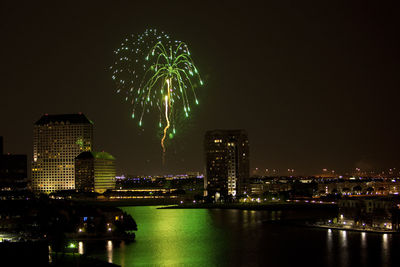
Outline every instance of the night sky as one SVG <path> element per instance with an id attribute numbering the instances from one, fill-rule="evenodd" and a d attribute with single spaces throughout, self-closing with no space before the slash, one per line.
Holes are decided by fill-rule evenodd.
<path id="1" fill-rule="evenodd" d="M 28 1 L 24 2 L 2 1 L 0 5 L 0 74 L 0 133 L 4 138 L 6 152 L 27 154 L 31 159 L 33 123 L 44 114 L 71 113 L 82 112 L 94 122 L 95 150 L 104 150 L 117 157 L 118 173 L 142 174 L 182 173 L 188 171 L 204 171 L 203 137 L 207 129 L 246 129 L 249 136 L 251 169 L 278 169 L 284 175 L 288 168 L 294 168 L 297 174 L 317 174 L 324 168 L 347 171 L 357 168 L 377 170 L 399 166 L 399 114 L 399 7 L 388 2 L 374 1 L 265 1 L 192 1 L 94 1 L 87 3 L 68 1 Z M 195 62 L 205 80 L 205 86 L 197 90 L 200 103 L 168 148 L 166 165 L 162 167 L 159 137 L 153 128 L 140 129 L 131 117 L 131 107 L 117 94 L 108 68 L 114 61 L 113 52 L 127 34 L 141 33 L 147 28 L 157 28 L 189 44 Z"/>

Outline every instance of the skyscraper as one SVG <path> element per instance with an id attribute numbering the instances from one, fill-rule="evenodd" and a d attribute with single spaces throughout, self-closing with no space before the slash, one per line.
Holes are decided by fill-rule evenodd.
<path id="1" fill-rule="evenodd" d="M 76 157 L 75 166 L 75 181 L 76 189 L 83 191 L 88 191 L 102 193 L 109 189 L 115 189 L 115 175 L 116 177 L 115 158 L 107 152 L 83 152 Z"/>
<path id="2" fill-rule="evenodd" d="M 82 151 L 91 151 L 93 140 L 93 124 L 83 113 L 77 114 L 49 115 L 43 115 L 34 125 L 33 155 L 32 172 L 32 189 L 38 192 L 49 193 L 60 190 L 75 189 L 75 159 Z"/>
<path id="3" fill-rule="evenodd" d="M 249 147 L 247 133 L 243 130 L 215 130 L 206 132 L 204 145 L 205 149 L 206 165 L 206 169 L 205 188 L 209 196 L 214 197 L 218 197 L 218 193 L 221 197 L 241 195 L 246 191 L 245 187 L 249 174 Z"/>

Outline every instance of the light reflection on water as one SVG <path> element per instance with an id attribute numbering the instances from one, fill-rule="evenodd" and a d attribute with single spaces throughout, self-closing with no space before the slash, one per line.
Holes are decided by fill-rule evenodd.
<path id="1" fill-rule="evenodd" d="M 363 232 L 361 234 L 361 246 L 362 248 L 366 248 L 366 234 L 367 233 Z"/>
<path id="2" fill-rule="evenodd" d="M 81 240 L 78 244 L 78 253 L 82 255 L 84 254 L 84 248 L 83 243 Z"/>
<path id="3" fill-rule="evenodd" d="M 382 253 L 381 251 L 382 257 L 382 266 L 389 266 L 388 260 L 390 257 L 389 242 L 388 238 L 388 234 L 383 234 L 382 237 Z"/>
<path id="4" fill-rule="evenodd" d="M 327 252 L 326 250 L 327 261 L 329 264 L 329 266 L 333 266 L 332 262 L 333 250 L 333 242 L 332 231 L 333 230 L 329 229 L 327 231 Z"/>
<path id="5" fill-rule="evenodd" d="M 347 231 L 343 230 L 341 230 L 340 233 L 339 244 L 340 242 L 340 266 L 348 266 L 349 263 L 348 258 L 349 257 L 348 252 L 348 244 L 347 235 Z"/>
<path id="6" fill-rule="evenodd" d="M 361 235 L 361 264 L 365 266 L 367 262 L 367 240 L 366 235 L 368 235 L 364 232 L 362 232 Z"/>
<path id="7" fill-rule="evenodd" d="M 136 266 L 256 266 L 264 265 L 269 266 L 391 266 L 393 255 L 399 259 L 396 253 L 389 253 L 400 248 L 393 247 L 392 236 L 367 233 L 298 227 L 290 225 L 283 225 L 266 222 L 276 220 L 280 218 L 291 218 L 286 211 L 279 212 L 259 211 L 190 209 L 172 209 L 158 210 L 154 207 L 128 207 L 123 209 L 131 214 L 137 222 L 138 228 L 135 242 L 116 242 L 106 241 L 102 248 L 86 249 L 86 243 L 81 250 L 88 254 L 125 267 Z"/>
<path id="8" fill-rule="evenodd" d="M 107 259 L 109 263 L 113 263 L 113 244 L 111 240 L 107 241 L 107 248 L 106 246 L 107 252 Z"/>

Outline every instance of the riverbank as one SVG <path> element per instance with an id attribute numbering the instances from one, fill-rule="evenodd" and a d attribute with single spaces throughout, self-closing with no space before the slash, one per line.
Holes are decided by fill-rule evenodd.
<path id="1" fill-rule="evenodd" d="M 305 224 L 305 226 L 315 228 L 319 228 L 335 230 L 351 231 L 358 232 L 374 233 L 381 234 L 399 234 L 400 232 L 392 230 L 377 229 L 367 228 L 359 228 L 348 226 L 335 225 L 329 224 L 330 225 L 322 224 Z"/>
<path id="2" fill-rule="evenodd" d="M 251 210 L 289 210 L 308 209 L 306 210 L 315 209 L 337 209 L 337 205 L 329 203 L 298 203 L 276 202 L 270 203 L 197 203 L 183 204 L 173 205 L 162 207 L 157 208 L 160 209 L 228 209 Z"/>
<path id="3" fill-rule="evenodd" d="M 367 233 L 386 234 L 399 234 L 400 232 L 392 230 L 379 229 L 367 228 L 360 228 L 348 226 L 339 225 L 335 224 L 329 224 L 311 223 L 303 220 L 291 219 L 285 219 L 283 220 L 269 220 L 263 221 L 263 223 L 270 224 L 277 224 L 281 225 L 301 227 L 312 228 L 332 230 L 342 231 L 363 232 Z"/>
<path id="4" fill-rule="evenodd" d="M 72 201 L 76 203 L 82 203 L 86 205 L 92 205 L 108 207 L 119 207 L 140 206 L 153 206 L 172 205 L 176 205 L 180 202 L 179 201 L 175 199 L 163 199 L 165 200 L 156 199 L 152 200 L 152 199 L 136 199 L 114 200 L 77 200 L 73 199 Z"/>
<path id="5" fill-rule="evenodd" d="M 92 236 L 87 236 L 71 235 L 67 235 L 67 239 L 73 241 L 77 242 L 82 241 L 126 241 L 130 242 L 135 241 L 135 234 L 133 233 L 129 235 L 124 235 L 118 236 L 112 235 Z"/>

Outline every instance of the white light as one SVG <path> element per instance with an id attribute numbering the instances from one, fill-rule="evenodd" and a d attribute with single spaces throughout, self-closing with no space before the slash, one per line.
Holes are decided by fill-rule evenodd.
<path id="1" fill-rule="evenodd" d="M 78 244 L 78 253 L 82 255 L 83 253 L 84 255 L 83 243 L 81 240 Z"/>
<path id="2" fill-rule="evenodd" d="M 113 254 L 113 245 L 111 240 L 110 240 L 108 241 L 107 242 L 107 254 L 108 262 L 111 263 L 112 263 L 113 257 L 112 258 Z"/>

